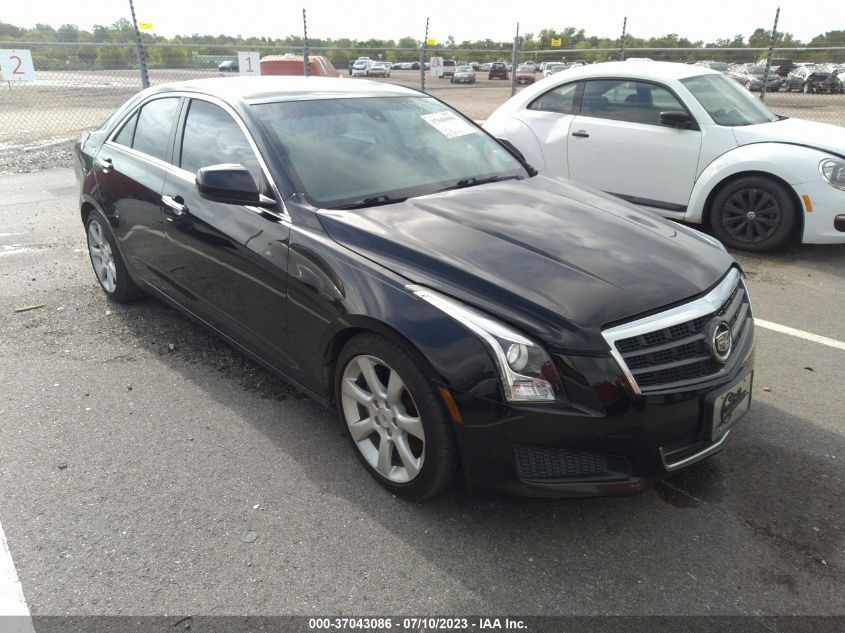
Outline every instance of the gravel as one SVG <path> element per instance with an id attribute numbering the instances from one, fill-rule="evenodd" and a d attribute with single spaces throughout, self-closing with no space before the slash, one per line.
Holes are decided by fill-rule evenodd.
<path id="1" fill-rule="evenodd" d="M 63 139 L 51 139 L 30 143 L 0 143 L 0 175 L 35 172 L 53 168 L 70 167 L 72 163 L 73 139 L 61 138 Z"/>

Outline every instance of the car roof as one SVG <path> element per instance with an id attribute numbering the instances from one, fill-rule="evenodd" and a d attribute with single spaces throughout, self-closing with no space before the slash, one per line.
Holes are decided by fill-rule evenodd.
<path id="1" fill-rule="evenodd" d="M 257 77 L 219 77 L 162 84 L 150 89 L 151 95 L 169 92 L 195 92 L 217 97 L 225 101 L 243 101 L 251 103 L 278 101 L 387 96 L 421 96 L 420 92 L 403 86 L 366 80 L 352 80 L 341 77 L 265 76 Z"/>
<path id="2" fill-rule="evenodd" d="M 706 74 L 720 74 L 719 72 L 705 67 L 688 64 L 654 61 L 618 61 L 614 62 L 606 62 L 570 68 L 557 76 L 562 78 L 612 77 L 664 81 L 668 79 L 679 79 Z"/>

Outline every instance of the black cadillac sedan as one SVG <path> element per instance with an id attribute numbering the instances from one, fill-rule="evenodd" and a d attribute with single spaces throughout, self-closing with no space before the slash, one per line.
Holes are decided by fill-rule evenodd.
<path id="1" fill-rule="evenodd" d="M 639 211 L 617 199 L 536 174 L 518 152 L 434 98 L 396 85 L 329 78 L 214 78 L 155 87 L 139 93 L 75 147 L 80 211 L 95 275 L 107 296 L 120 303 L 148 293 L 176 307 L 325 405 L 335 409 L 362 464 L 381 484 L 398 495 L 419 498 L 439 493 L 461 474 L 470 484 L 522 494 L 564 496 L 629 493 L 719 451 L 750 404 L 753 371 L 754 323 L 741 271 L 718 242 L 698 232 Z"/>

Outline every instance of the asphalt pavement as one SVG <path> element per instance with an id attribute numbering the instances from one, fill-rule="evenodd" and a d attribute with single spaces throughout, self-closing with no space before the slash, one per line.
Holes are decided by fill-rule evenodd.
<path id="1" fill-rule="evenodd" d="M 87 257 L 72 171 L 63 169 L 0 178 L 0 518 L 29 609 L 34 615 L 251 614 L 845 614 L 844 483 L 845 475 L 845 351 L 758 327 L 754 403 L 720 455 L 635 497 L 536 502 L 460 489 L 424 503 L 404 502 L 381 489 L 361 468 L 335 417 L 166 306 L 151 299 L 128 305 L 112 305 L 98 288 Z M 757 318 L 845 341 L 845 247 L 798 246 L 778 255 L 742 256 Z"/>

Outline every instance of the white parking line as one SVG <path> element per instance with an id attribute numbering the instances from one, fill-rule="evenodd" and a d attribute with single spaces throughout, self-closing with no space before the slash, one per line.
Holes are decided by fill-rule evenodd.
<path id="1" fill-rule="evenodd" d="M 4 623 L 4 631 L 6 625 L 10 625 L 10 630 L 16 633 L 34 633 L 30 612 L 25 600 L 21 583 L 18 577 L 3 529 L 0 523 L 0 616 L 19 616 L 14 619 Z"/>
<path id="2" fill-rule="evenodd" d="M 837 349 L 845 351 L 845 342 L 812 333 L 757 318 L 754 319 L 756 325 L 763 328 L 782 333 Z"/>

